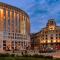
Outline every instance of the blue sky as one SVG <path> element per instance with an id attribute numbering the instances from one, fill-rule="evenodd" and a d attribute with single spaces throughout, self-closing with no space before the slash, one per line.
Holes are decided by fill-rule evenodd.
<path id="1" fill-rule="evenodd" d="M 60 0 L 0 0 L 0 2 L 8 3 L 9 4 L 20 8 L 28 13 L 30 17 L 31 28 L 31 32 L 37 32 L 41 30 L 41 28 L 45 27 L 48 20 L 48 19 L 53 18 L 54 18 L 57 23 L 57 25 L 60 25 Z"/>

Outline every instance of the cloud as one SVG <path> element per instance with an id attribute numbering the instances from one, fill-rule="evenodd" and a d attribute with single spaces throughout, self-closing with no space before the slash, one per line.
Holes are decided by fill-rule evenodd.
<path id="1" fill-rule="evenodd" d="M 0 0 L 2 2 L 4 2 L 12 5 L 20 8 L 27 12 L 29 14 L 31 23 L 31 32 L 39 32 L 37 31 L 41 30 L 41 28 L 45 27 L 48 20 L 48 19 L 53 18 L 55 19 L 59 26 L 60 22 L 60 0 Z"/>

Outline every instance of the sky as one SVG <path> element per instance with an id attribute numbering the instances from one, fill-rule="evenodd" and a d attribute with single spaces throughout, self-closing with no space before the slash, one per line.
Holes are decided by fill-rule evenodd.
<path id="1" fill-rule="evenodd" d="M 60 0 L 0 0 L 0 2 L 3 2 L 17 7 L 23 10 L 28 14 L 30 18 L 31 28 L 30 32 L 33 33 L 39 32 L 41 29 L 45 27 L 48 20 L 51 19 L 55 19 L 55 20 L 58 26 L 59 24 L 60 26 Z"/>

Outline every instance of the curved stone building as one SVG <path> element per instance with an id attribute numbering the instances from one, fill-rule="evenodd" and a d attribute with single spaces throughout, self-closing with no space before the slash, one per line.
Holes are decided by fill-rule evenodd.
<path id="1" fill-rule="evenodd" d="M 1 52 L 6 51 L 16 51 L 25 50 L 28 46 L 29 48 L 30 38 L 30 34 L 29 36 L 30 32 L 30 23 L 29 16 L 22 10 L 13 6 L 0 2 L 0 50 Z"/>

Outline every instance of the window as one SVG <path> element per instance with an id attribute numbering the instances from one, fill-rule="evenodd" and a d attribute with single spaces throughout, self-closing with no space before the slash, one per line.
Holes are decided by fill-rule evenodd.
<path id="1" fill-rule="evenodd" d="M 8 32 L 10 32 L 10 9 L 8 12 Z"/>
<path id="2" fill-rule="evenodd" d="M 12 11 L 12 32 L 14 32 L 14 11 Z"/>
<path id="3" fill-rule="evenodd" d="M 17 12 L 15 12 L 15 21 L 16 33 L 17 31 Z"/>
<path id="4" fill-rule="evenodd" d="M 53 21 L 51 21 L 51 24 L 53 24 Z"/>
<path id="5" fill-rule="evenodd" d="M 58 36 L 58 34 L 55 35 Z"/>
<path id="6" fill-rule="evenodd" d="M 6 44 L 3 44 L 3 46 L 6 46 Z"/>
<path id="7" fill-rule="evenodd" d="M 17 32 L 19 32 L 19 26 L 20 28 L 19 23 L 20 25 L 19 18 L 19 14 L 17 12 Z"/>
<path id="8" fill-rule="evenodd" d="M 6 41 L 3 41 L 3 43 L 6 43 Z"/>
<path id="9" fill-rule="evenodd" d="M 53 37 L 50 38 L 53 39 Z"/>
<path id="10" fill-rule="evenodd" d="M 43 37 L 45 36 L 43 35 L 42 35 Z"/>
<path id="11" fill-rule="evenodd" d="M 55 38 L 58 39 L 58 37 Z"/>
<path id="12" fill-rule="evenodd" d="M 44 38 L 43 39 L 44 41 Z"/>
<path id="13" fill-rule="evenodd" d="M 4 30 L 6 33 L 6 9 L 4 9 Z"/>
<path id="14" fill-rule="evenodd" d="M 3 47 L 3 50 L 6 50 L 6 47 Z"/>
<path id="15" fill-rule="evenodd" d="M 60 34 L 59 35 L 60 37 Z"/>
<path id="16" fill-rule="evenodd" d="M 3 43 L 3 50 L 6 50 L 6 40 L 4 40 Z"/>
<path id="17" fill-rule="evenodd" d="M 47 35 L 46 36 L 47 38 Z"/>
<path id="18" fill-rule="evenodd" d="M 53 36 L 53 34 L 50 35 Z"/>
<path id="19" fill-rule="evenodd" d="M 47 36 L 46 39 L 47 41 Z"/>

